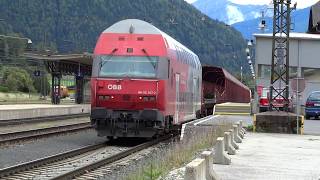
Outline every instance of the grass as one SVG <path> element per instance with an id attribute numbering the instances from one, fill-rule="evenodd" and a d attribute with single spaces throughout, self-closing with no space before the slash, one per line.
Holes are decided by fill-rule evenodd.
<path id="1" fill-rule="evenodd" d="M 249 126 L 245 127 L 247 131 L 252 132 L 253 132 L 253 125 L 247 125 Z"/>
<path id="2" fill-rule="evenodd" d="M 6 93 L 0 92 L 0 101 L 1 103 L 6 102 L 11 102 L 28 101 L 35 101 L 39 100 L 39 95 L 37 94 L 31 94 L 18 92 L 14 93 Z"/>
<path id="3" fill-rule="evenodd" d="M 231 128 L 231 123 L 229 126 L 228 124 L 217 127 L 200 127 L 202 126 L 193 127 L 197 129 L 191 131 L 189 135 L 185 137 L 183 141 L 170 143 L 170 145 L 160 150 L 154 154 L 151 158 L 150 162 L 145 166 L 138 170 L 134 174 L 130 175 L 125 179 L 130 180 L 154 180 L 169 173 L 172 170 L 184 166 L 193 159 L 196 155 L 200 153 L 204 150 L 211 150 L 214 145 L 215 145 L 217 137 L 224 136 L 225 131 Z"/>

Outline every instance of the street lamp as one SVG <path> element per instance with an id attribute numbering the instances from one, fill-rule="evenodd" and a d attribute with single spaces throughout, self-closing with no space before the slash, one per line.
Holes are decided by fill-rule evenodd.
<path id="1" fill-rule="evenodd" d="M 250 47 L 254 46 L 253 45 L 253 41 L 251 40 L 247 42 L 247 48 L 245 49 L 247 57 L 248 63 L 250 67 L 253 77 L 255 77 L 254 69 L 253 67 L 253 63 L 251 58 L 252 54 L 250 50 Z"/>
<path id="2" fill-rule="evenodd" d="M 257 112 L 258 102 L 257 84 L 257 82 L 256 75 L 254 69 L 253 61 L 252 59 L 254 55 L 253 52 L 254 52 L 253 45 L 253 40 L 248 40 L 247 42 L 247 46 L 245 50 L 247 56 L 247 60 L 250 67 L 251 73 L 253 79 L 254 85 L 253 89 L 254 91 L 253 96 L 255 100 L 255 101 L 251 102 L 254 104 L 253 107 L 252 111 L 255 112 Z"/>

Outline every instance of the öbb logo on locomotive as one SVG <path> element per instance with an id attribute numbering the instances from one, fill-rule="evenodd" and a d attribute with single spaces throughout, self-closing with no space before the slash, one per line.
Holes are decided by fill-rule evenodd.
<path id="1" fill-rule="evenodd" d="M 107 87 L 109 90 L 121 90 L 122 88 L 122 86 L 120 85 L 108 84 Z"/>

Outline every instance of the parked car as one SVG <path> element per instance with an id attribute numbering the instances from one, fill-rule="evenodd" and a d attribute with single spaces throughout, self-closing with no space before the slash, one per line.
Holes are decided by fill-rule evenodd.
<path id="1" fill-rule="evenodd" d="M 311 119 L 309 118 L 314 117 L 316 118 L 320 116 L 320 91 L 315 91 L 311 93 L 307 99 L 305 107 L 305 113 L 306 119 Z"/>
<path id="2" fill-rule="evenodd" d="M 269 88 L 263 88 L 261 92 L 261 94 L 259 98 L 259 108 L 260 112 L 263 112 L 268 111 L 269 105 L 269 101 L 268 96 L 269 98 Z M 284 107 L 284 98 L 280 96 L 280 97 L 278 96 L 274 101 L 273 105 L 278 108 L 282 111 Z M 293 108 L 292 107 L 292 99 L 293 98 L 289 97 L 289 111 L 291 112 Z M 274 93 L 273 96 L 276 96 Z"/>

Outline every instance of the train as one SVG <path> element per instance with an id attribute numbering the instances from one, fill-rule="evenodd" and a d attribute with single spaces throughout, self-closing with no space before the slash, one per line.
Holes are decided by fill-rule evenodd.
<path id="1" fill-rule="evenodd" d="M 198 56 L 189 49 L 177 41 L 148 22 L 136 19 L 128 19 L 117 22 L 103 31 L 99 37 L 94 50 L 94 55 L 92 67 L 91 88 L 91 122 L 99 135 L 112 139 L 119 137 L 140 137 L 149 138 L 154 137 L 180 129 L 182 123 L 208 115 L 208 103 L 204 103 L 203 93 L 204 89 L 202 81 L 203 77 L 202 66 Z"/>
<path id="2" fill-rule="evenodd" d="M 237 79 L 233 76 L 226 70 L 224 68 L 212 66 L 204 65 L 206 66 L 202 66 L 202 89 L 203 93 L 202 102 L 201 115 L 202 117 L 214 114 L 213 113 L 213 109 L 215 104 L 226 103 L 224 102 L 245 103 L 249 103 L 251 99 L 252 94 L 250 89 Z"/>

